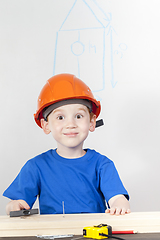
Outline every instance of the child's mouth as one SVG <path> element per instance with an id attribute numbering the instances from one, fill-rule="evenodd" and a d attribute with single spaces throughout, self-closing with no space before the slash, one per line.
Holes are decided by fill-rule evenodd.
<path id="1" fill-rule="evenodd" d="M 64 133 L 64 135 L 70 137 L 74 137 L 78 135 L 77 131 L 76 133 L 71 132 L 69 133 Z"/>

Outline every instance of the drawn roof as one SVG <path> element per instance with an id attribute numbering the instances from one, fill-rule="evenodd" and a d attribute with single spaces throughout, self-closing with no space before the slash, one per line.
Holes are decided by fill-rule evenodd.
<path id="1" fill-rule="evenodd" d="M 99 7 L 96 1 L 97 0 L 75 0 L 74 4 L 73 5 L 61 26 L 59 30 L 59 31 L 78 30 L 83 29 L 98 28 L 102 28 L 107 27 L 108 24 L 110 19 L 109 18 L 105 12 Z"/>

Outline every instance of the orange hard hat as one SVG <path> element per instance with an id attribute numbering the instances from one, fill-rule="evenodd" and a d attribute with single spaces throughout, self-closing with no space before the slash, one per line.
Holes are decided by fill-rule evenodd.
<path id="1" fill-rule="evenodd" d="M 71 74 L 58 74 L 48 79 L 46 83 L 42 89 L 38 98 L 37 109 L 36 113 L 34 114 L 34 118 L 38 126 L 41 127 L 41 123 L 40 122 L 41 118 L 45 118 L 43 116 L 43 110 L 50 106 L 51 105 L 59 102 L 64 100 L 73 99 L 81 99 L 87 100 L 92 103 L 92 109 L 91 111 L 98 117 L 100 113 L 101 107 L 100 102 L 95 99 L 90 89 L 83 81 L 79 79 L 75 76 Z"/>

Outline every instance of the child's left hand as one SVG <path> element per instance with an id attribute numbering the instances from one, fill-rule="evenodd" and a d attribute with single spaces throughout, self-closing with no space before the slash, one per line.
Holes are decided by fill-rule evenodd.
<path id="1" fill-rule="evenodd" d="M 110 208 L 111 209 L 108 209 L 104 212 L 109 213 L 112 215 L 124 215 L 131 212 L 130 210 L 130 206 L 129 202 L 125 197 L 124 195 L 117 195 L 113 197 L 108 201 Z"/>

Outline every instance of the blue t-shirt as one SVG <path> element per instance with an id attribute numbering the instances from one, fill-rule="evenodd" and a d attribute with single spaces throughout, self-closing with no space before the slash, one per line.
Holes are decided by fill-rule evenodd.
<path id="1" fill-rule="evenodd" d="M 40 214 L 59 214 L 63 213 L 63 202 L 65 213 L 104 213 L 106 208 L 106 203 L 109 199 L 118 194 L 124 194 L 128 200 L 130 198 L 121 181 L 113 162 L 106 157 L 98 153 L 94 150 L 87 149 L 86 154 L 82 157 L 74 159 L 67 159 L 58 155 L 55 148 L 55 150 L 50 150 L 35 157 L 27 162 L 23 167 L 18 175 L 8 188 L 4 191 L 3 195 L 13 200 L 23 199 L 32 207 L 38 195 L 39 198 Z"/>

